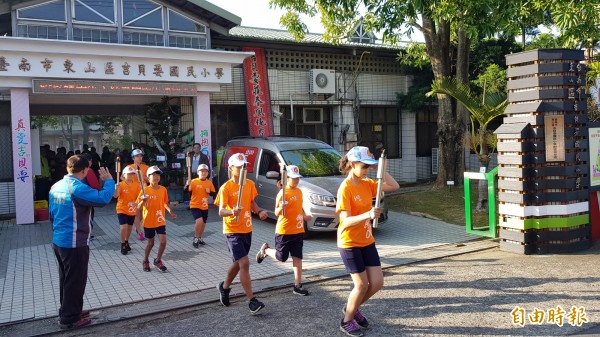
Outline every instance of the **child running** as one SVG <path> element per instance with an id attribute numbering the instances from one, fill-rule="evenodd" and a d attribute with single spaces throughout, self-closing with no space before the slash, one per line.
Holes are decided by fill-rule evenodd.
<path id="1" fill-rule="evenodd" d="M 351 336 L 363 336 L 362 329 L 367 329 L 370 324 L 358 308 L 383 287 L 383 274 L 379 257 L 372 231 L 372 220 L 380 217 L 381 208 L 372 207 L 372 199 L 377 193 L 377 181 L 366 177 L 370 168 L 378 164 L 367 147 L 356 146 L 340 159 L 340 171 L 347 176 L 338 189 L 336 210 L 340 217 L 340 222 L 337 233 L 337 244 L 347 272 L 350 273 L 354 286 L 342 311 L 343 315 L 340 324 L 340 330 Z M 385 172 L 382 188 L 384 192 L 397 190 L 400 186 L 389 173 Z"/>
<path id="2" fill-rule="evenodd" d="M 260 264 L 267 255 L 276 260 L 282 262 L 287 261 L 289 255 L 291 255 L 294 274 L 293 294 L 304 296 L 310 295 L 308 291 L 302 287 L 302 267 L 303 251 L 304 221 L 309 221 L 312 217 L 304 214 L 303 207 L 303 197 L 302 192 L 298 186 L 301 176 L 298 167 L 294 165 L 286 165 L 287 177 L 287 186 L 285 186 L 285 200 L 282 200 L 283 196 L 283 190 L 279 192 L 276 198 L 276 203 L 275 214 L 278 218 L 275 231 L 275 249 L 270 248 L 267 242 L 263 244 L 256 256 L 256 261 Z"/>
<path id="3" fill-rule="evenodd" d="M 215 194 L 215 188 L 212 182 L 208 178 L 209 171 L 207 164 L 199 164 L 197 171 L 199 177 L 191 180 L 188 189 L 191 193 L 190 210 L 195 220 L 194 230 L 195 234 L 193 241 L 193 247 L 197 248 L 201 245 L 206 245 L 202 237 L 205 229 L 208 216 L 208 196 Z"/>
<path id="4" fill-rule="evenodd" d="M 252 289 L 249 267 L 249 260 L 248 255 L 250 250 L 252 235 L 252 219 L 251 212 L 258 214 L 260 219 L 264 220 L 267 216 L 267 212 L 260 209 L 254 200 L 258 194 L 254 182 L 247 179 L 243 187 L 240 208 L 237 207 L 238 195 L 240 189 L 239 180 L 243 165 L 247 163 L 245 156 L 241 153 L 234 153 L 228 160 L 228 168 L 231 179 L 221 186 L 215 202 L 219 207 L 219 216 L 223 217 L 223 230 L 233 261 L 227 272 L 225 280 L 216 285 L 220 293 L 220 303 L 225 306 L 230 306 L 229 294 L 232 282 L 239 273 L 240 282 L 249 301 L 249 308 L 252 314 L 259 312 L 265 305 L 254 297 Z"/>
<path id="5" fill-rule="evenodd" d="M 146 187 L 148 182 L 147 175 L 148 166 L 143 162 L 143 151 L 140 149 L 135 149 L 131 152 L 131 156 L 134 163 L 127 165 L 132 168 L 136 171 L 140 169 L 141 173 L 141 177 L 143 181 L 142 184 L 144 186 L 140 186 L 140 190 L 142 187 Z M 135 216 L 135 220 L 134 223 L 138 237 L 140 241 L 144 241 L 144 235 L 140 224 L 142 217 L 141 211 L 138 211 Z M 134 183 L 140 185 L 139 181 L 135 178 Z"/>
<path id="6" fill-rule="evenodd" d="M 141 190 L 139 183 L 135 183 L 137 178 L 135 177 L 136 173 L 132 167 L 127 166 L 123 169 L 122 176 L 122 181 L 117 185 L 113 197 L 118 198 L 116 209 L 120 226 L 121 254 L 126 255 L 131 249 L 128 241 L 131 234 L 137 210 L 136 204 L 136 200 Z"/>
<path id="7" fill-rule="evenodd" d="M 138 197 L 138 209 L 143 211 L 143 223 L 144 233 L 147 239 L 147 244 L 145 250 L 143 264 L 143 270 L 150 273 L 149 256 L 154 244 L 154 237 L 158 234 L 159 242 L 159 246 L 157 256 L 154 260 L 154 264 L 160 271 L 164 272 L 168 269 L 164 264 L 161 259 L 166 247 L 167 240 L 166 237 L 166 217 L 165 208 L 170 214 L 172 219 L 176 220 L 177 216 L 172 211 L 169 205 L 167 189 L 159 184 L 162 171 L 156 166 L 151 166 L 147 172 L 147 177 L 149 178 L 150 186 L 145 187 Z"/>

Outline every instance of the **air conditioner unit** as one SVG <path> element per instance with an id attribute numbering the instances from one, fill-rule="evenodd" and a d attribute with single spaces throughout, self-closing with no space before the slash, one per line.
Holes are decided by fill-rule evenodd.
<path id="1" fill-rule="evenodd" d="M 311 69 L 309 73 L 309 90 L 311 94 L 335 94 L 336 85 L 335 82 L 335 70 L 319 69 Z"/>

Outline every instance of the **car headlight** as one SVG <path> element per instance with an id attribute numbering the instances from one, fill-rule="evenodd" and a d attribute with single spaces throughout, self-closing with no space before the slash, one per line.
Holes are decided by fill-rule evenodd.
<path id="1" fill-rule="evenodd" d="M 312 204 L 320 206 L 333 207 L 337 206 L 336 205 L 336 201 L 335 197 L 331 196 L 330 196 L 311 193 L 309 195 L 309 199 Z"/>

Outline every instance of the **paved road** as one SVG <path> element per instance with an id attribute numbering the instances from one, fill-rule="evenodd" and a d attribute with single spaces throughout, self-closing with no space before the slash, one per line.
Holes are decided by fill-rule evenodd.
<path id="1" fill-rule="evenodd" d="M 561 255 L 525 256 L 500 251 L 491 244 L 486 250 L 396 267 L 387 268 L 385 272 L 385 288 L 364 306 L 364 313 L 373 325 L 364 336 L 563 336 L 587 331 L 587 336 L 596 335 L 600 330 L 597 326 L 600 316 L 600 269 L 596 267 L 600 256 L 600 244 L 596 244 L 592 249 L 582 253 Z M 252 336 L 343 336 L 337 329 L 337 322 L 341 317 L 341 309 L 351 286 L 350 278 L 343 277 L 307 284 L 312 294 L 306 297 L 292 295 L 289 288 L 274 290 L 259 294 L 267 306 L 260 315 L 250 316 L 244 299 L 236 299 L 231 307 L 225 308 L 215 301 L 168 312 L 94 326 L 76 331 L 58 334 L 62 336 L 90 335 L 115 336 L 215 336 L 231 337 Z M 510 311 L 521 307 L 527 315 L 537 308 L 546 313 L 543 324 L 534 324 L 525 316 L 523 326 L 515 325 Z M 559 306 L 565 310 L 562 326 L 547 321 L 547 313 Z M 581 325 L 577 327 L 577 320 L 569 322 L 571 307 L 585 307 L 585 314 L 578 317 Z M 0 335 L 11 336 L 36 332 L 15 328 L 0 331 Z M 173 301 L 185 302 L 185 298 L 177 298 Z M 106 316 L 104 312 L 97 312 L 98 316 Z M 467 243 L 466 245 L 481 245 L 481 243 Z"/>

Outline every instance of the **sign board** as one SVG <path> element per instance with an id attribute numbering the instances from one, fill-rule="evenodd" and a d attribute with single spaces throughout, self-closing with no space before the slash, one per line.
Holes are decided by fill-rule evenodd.
<path id="1" fill-rule="evenodd" d="M 600 131 L 600 127 L 589 127 L 589 141 L 590 179 L 590 186 L 600 186 Z"/>
<path id="2" fill-rule="evenodd" d="M 546 157 L 546 162 L 556 162 L 565 161 L 565 144 L 564 115 L 550 115 L 548 116 L 544 116 L 545 145 Z"/>

